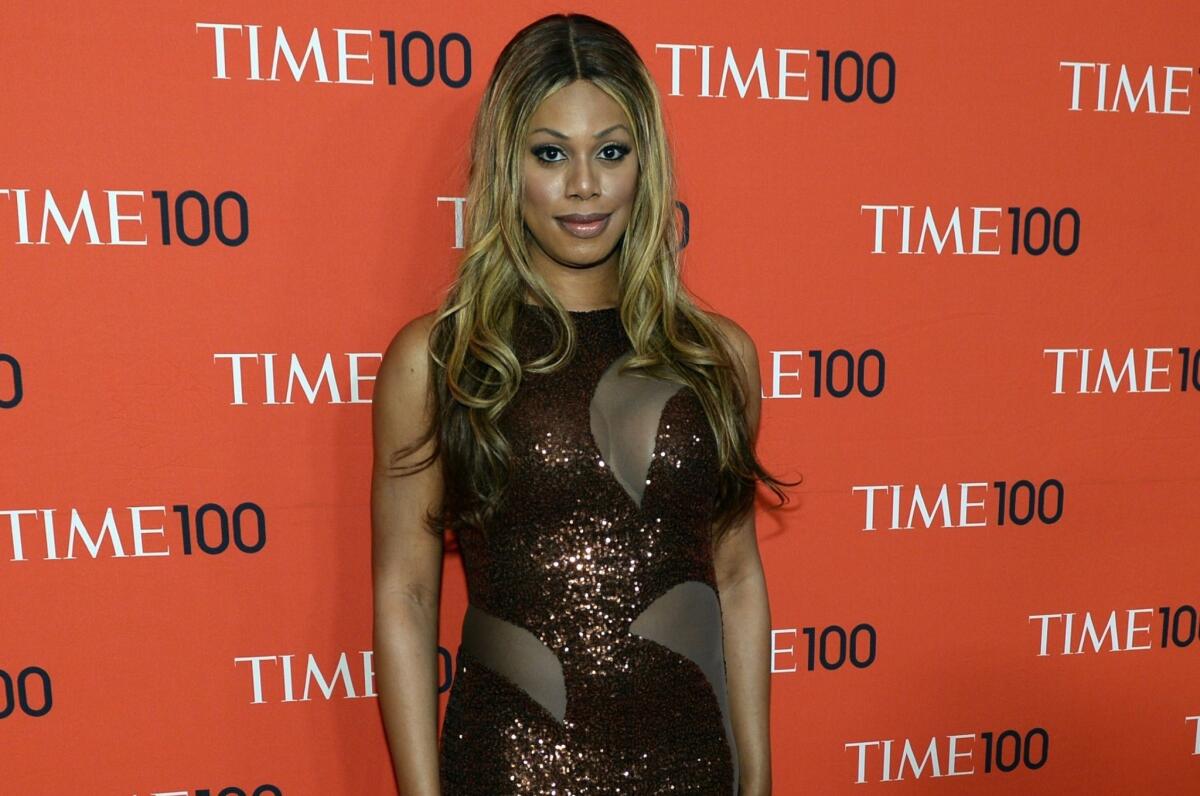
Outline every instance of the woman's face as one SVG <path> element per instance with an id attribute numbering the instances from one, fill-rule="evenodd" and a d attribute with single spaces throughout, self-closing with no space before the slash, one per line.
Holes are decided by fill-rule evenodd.
<path id="1" fill-rule="evenodd" d="M 589 268 L 615 262 L 616 252 L 626 229 L 637 188 L 639 165 L 631 128 L 619 104 L 588 80 L 577 80 L 545 98 L 531 119 L 523 167 L 523 219 L 532 239 L 530 247 L 535 267 L 560 265 L 572 268 Z"/>

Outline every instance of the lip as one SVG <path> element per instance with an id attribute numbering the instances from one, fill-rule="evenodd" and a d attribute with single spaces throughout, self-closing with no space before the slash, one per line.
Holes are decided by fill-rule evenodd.
<path id="1" fill-rule="evenodd" d="M 593 213 L 589 214 L 569 214 L 555 217 L 559 225 L 570 234 L 579 238 L 591 238 L 599 235 L 606 229 L 611 213 Z"/>

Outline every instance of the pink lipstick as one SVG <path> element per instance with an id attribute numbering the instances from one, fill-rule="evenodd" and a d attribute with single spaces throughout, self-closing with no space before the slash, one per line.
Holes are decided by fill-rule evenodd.
<path id="1" fill-rule="evenodd" d="M 611 213 L 592 213 L 590 214 L 570 214 L 555 217 L 560 226 L 572 235 L 579 238 L 592 238 L 602 233 L 607 226 Z"/>

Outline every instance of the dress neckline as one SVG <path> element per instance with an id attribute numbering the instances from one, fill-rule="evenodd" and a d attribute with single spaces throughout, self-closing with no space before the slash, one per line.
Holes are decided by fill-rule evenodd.
<path id="1" fill-rule="evenodd" d="M 597 308 L 586 310 L 566 310 L 567 313 L 573 316 L 585 316 L 602 315 L 608 313 L 614 313 L 619 311 L 620 307 L 616 305 L 617 306 Z M 527 302 L 521 301 L 522 305 L 533 310 L 544 310 L 549 311 L 545 307 Z"/>

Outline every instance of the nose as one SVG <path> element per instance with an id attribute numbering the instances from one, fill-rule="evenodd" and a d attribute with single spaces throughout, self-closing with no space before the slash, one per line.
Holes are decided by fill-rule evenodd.
<path id="1" fill-rule="evenodd" d="M 590 158 L 577 158 L 572 161 L 568 170 L 566 190 L 569 197 L 584 199 L 588 199 L 598 195 L 599 178 L 594 170 L 594 165 Z"/>

